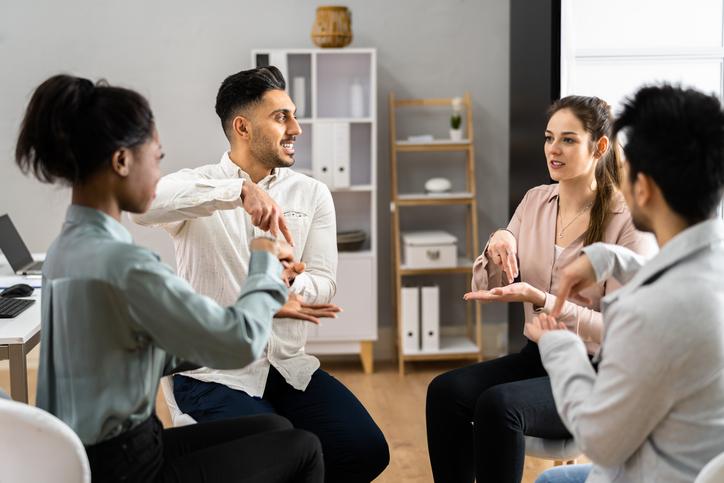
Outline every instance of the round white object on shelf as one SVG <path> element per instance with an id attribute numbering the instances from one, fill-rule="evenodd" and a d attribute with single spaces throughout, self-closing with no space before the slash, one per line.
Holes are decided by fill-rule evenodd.
<path id="1" fill-rule="evenodd" d="M 448 192 L 451 188 L 451 183 L 449 179 L 440 177 L 441 178 L 432 178 L 426 181 L 424 187 L 427 192 L 436 193 Z"/>

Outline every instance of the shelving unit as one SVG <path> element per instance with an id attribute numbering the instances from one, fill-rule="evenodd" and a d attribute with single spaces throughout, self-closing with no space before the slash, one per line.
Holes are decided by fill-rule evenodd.
<path id="1" fill-rule="evenodd" d="M 287 89 L 298 110 L 297 117 L 303 132 L 296 140 L 295 171 L 314 177 L 328 185 L 334 199 L 338 231 L 365 230 L 367 239 L 359 251 L 339 252 L 336 295 L 333 301 L 344 309 L 337 319 L 324 321 L 321 326 L 309 325 L 306 352 L 313 354 L 359 354 L 365 373 L 373 372 L 373 344 L 378 335 L 377 240 L 376 202 L 377 198 L 376 175 L 377 134 L 376 109 L 376 50 L 371 48 L 347 48 L 343 49 L 258 49 L 252 51 L 252 66 L 274 65 L 279 68 L 287 82 Z M 303 94 L 294 90 L 303 86 Z"/>
<path id="2" fill-rule="evenodd" d="M 405 375 L 405 362 L 441 360 L 481 360 L 482 333 L 480 304 L 467 304 L 465 308 L 466 316 L 466 336 L 440 334 L 440 348 L 434 351 L 414 350 L 404 350 L 402 327 L 401 292 L 405 278 L 416 276 L 437 276 L 441 277 L 462 276 L 471 277 L 472 262 L 479 252 L 477 221 L 477 208 L 474 164 L 475 160 L 473 141 L 472 106 L 470 95 L 466 93 L 463 99 L 466 122 L 466 138 L 460 141 L 446 139 L 418 142 L 397 139 L 397 110 L 412 107 L 418 108 L 451 106 L 452 98 L 424 99 L 397 99 L 391 91 L 389 98 L 391 161 L 391 203 L 395 301 L 395 319 L 397 323 L 397 341 L 399 373 Z M 403 208 L 426 206 L 462 206 L 467 207 L 465 219 L 466 231 L 465 254 L 458 254 L 457 266 L 442 268 L 415 268 L 404 265 L 401 256 L 401 241 L 400 225 Z M 464 191 L 437 194 L 415 193 L 402 193 L 398 192 L 399 153 L 445 153 L 460 152 L 465 153 L 466 186 Z"/>

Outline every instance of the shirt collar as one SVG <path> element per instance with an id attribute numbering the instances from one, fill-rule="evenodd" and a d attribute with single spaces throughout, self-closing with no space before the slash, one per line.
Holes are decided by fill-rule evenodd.
<path id="1" fill-rule="evenodd" d="M 613 195 L 613 199 L 609 209 L 610 213 L 618 214 L 623 213 L 626 209 L 626 205 L 623 196 L 619 191 L 615 191 Z M 550 185 L 554 187 L 553 188 L 547 200 L 548 203 L 558 200 L 559 194 L 559 187 L 558 183 L 554 183 L 556 184 Z"/>
<path id="2" fill-rule="evenodd" d="M 220 162 L 221 168 L 225 175 L 231 178 L 242 178 L 246 180 L 251 180 L 249 174 L 244 171 L 231 160 L 228 151 L 223 153 Z M 277 179 L 281 168 L 273 168 L 270 175 L 261 180 L 260 183 L 265 183 L 270 184 Z"/>
<path id="3" fill-rule="evenodd" d="M 114 239 L 127 243 L 133 243 L 132 236 L 122 224 L 110 216 L 96 209 L 74 204 L 69 206 L 66 215 L 66 224 L 90 224 L 108 233 Z"/>

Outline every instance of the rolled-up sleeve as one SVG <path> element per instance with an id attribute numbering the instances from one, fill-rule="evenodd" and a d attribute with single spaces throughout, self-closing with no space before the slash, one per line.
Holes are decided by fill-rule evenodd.
<path id="1" fill-rule="evenodd" d="M 165 227 L 170 224 L 175 224 L 186 220 L 208 216 L 219 210 L 233 209 L 242 206 L 241 193 L 244 178 L 222 179 L 212 179 L 203 177 L 197 170 L 186 169 L 163 177 L 158 184 L 155 199 L 147 213 L 130 215 L 133 221 L 140 225 Z"/>

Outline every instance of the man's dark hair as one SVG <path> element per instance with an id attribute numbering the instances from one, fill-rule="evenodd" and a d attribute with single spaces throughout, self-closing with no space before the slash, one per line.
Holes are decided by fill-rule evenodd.
<path id="1" fill-rule="evenodd" d="M 627 140 L 624 151 L 629 164 L 631 182 L 641 172 L 656 182 L 669 206 L 689 223 L 694 224 L 711 217 L 722 199 L 724 183 L 724 115 L 718 98 L 693 90 L 664 84 L 657 86 L 648 86 L 641 89 L 631 98 L 626 99 L 623 111 L 614 124 L 614 136 L 623 131 Z"/>
<path id="2" fill-rule="evenodd" d="M 242 110 L 260 101 L 265 93 L 270 90 L 285 90 L 286 86 L 284 78 L 279 69 L 273 66 L 268 66 L 242 71 L 229 76 L 222 82 L 217 95 L 215 109 L 224 130 L 228 138 L 232 119 Z"/>

